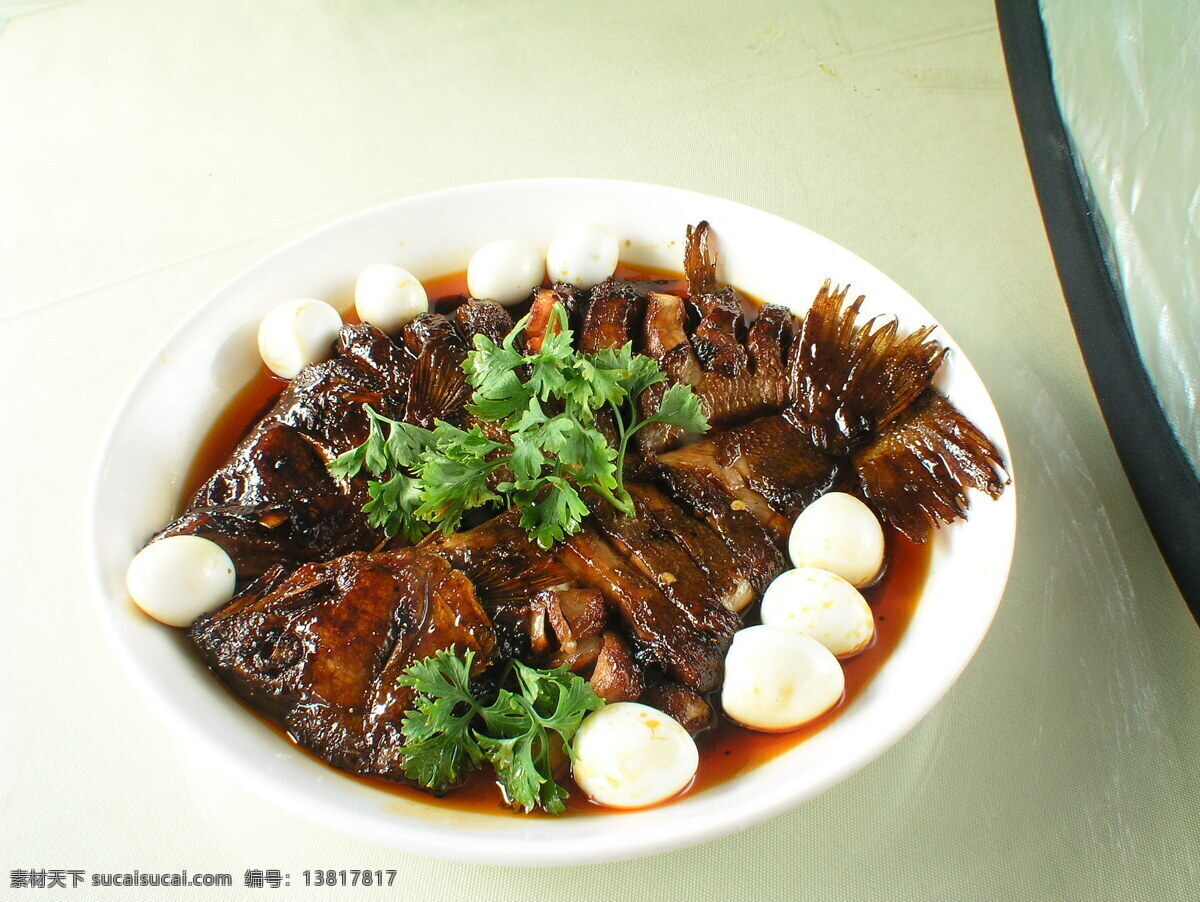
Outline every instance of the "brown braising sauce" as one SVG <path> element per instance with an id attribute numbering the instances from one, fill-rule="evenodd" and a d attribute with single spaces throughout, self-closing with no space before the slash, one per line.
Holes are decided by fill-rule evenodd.
<path id="1" fill-rule="evenodd" d="M 875 616 L 876 635 L 869 649 L 843 662 L 846 688 L 842 699 L 832 710 L 796 731 L 769 733 L 747 730 L 718 713 L 715 725 L 696 737 L 700 753 L 699 770 L 687 793 L 700 791 L 744 772 L 791 749 L 838 718 L 872 681 L 904 634 L 924 585 L 930 560 L 929 545 L 917 545 L 886 525 L 887 564 L 884 575 L 863 593 Z M 288 384 L 264 367 L 236 394 L 207 435 L 189 470 L 180 504 L 185 508 L 192 494 L 227 461 L 231 453 L 274 403 Z M 465 783 L 435 802 L 426 791 L 369 777 L 354 777 L 381 789 L 409 799 L 462 810 L 494 813 L 507 810 L 502 793 L 486 769 L 474 772 Z M 465 271 L 423 282 L 434 309 L 442 313 L 454 307 L 467 289 Z M 658 290 L 668 293 L 686 295 L 686 282 L 676 273 L 620 264 L 615 275 L 621 279 L 667 281 Z M 564 816 L 620 812 L 594 804 L 570 781 L 571 795 Z M 352 303 L 335 305 L 350 309 L 343 316 L 346 322 L 357 322 Z M 260 718 L 282 736 L 287 736 L 277 724 Z M 528 308 L 512 308 L 515 320 Z M 758 622 L 756 609 L 747 620 L 748 625 Z M 537 811 L 532 816 L 554 817 Z"/>

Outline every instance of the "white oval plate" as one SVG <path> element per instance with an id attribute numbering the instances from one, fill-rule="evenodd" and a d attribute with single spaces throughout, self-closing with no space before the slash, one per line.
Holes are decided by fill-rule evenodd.
<path id="1" fill-rule="evenodd" d="M 897 284 L 849 251 L 798 225 L 733 202 L 673 188 L 600 180 L 548 179 L 478 185 L 400 200 L 326 227 L 267 258 L 206 300 L 155 355 L 122 404 L 103 448 L 92 497 L 90 549 L 97 602 L 111 639 L 138 686 L 187 745 L 204 750 L 233 777 L 270 800 L 320 824 L 405 851 L 472 862 L 527 865 L 595 862 L 644 856 L 711 840 L 776 816 L 844 780 L 888 749 L 917 723 L 951 687 L 984 636 L 1003 593 L 1015 540 L 1015 488 L 995 502 L 976 492 L 969 520 L 938 531 L 929 577 L 907 633 L 872 683 L 830 726 L 774 760 L 712 788 L 649 811 L 558 819 L 464 812 L 398 797 L 337 773 L 279 738 L 204 669 L 183 633 L 156 624 L 133 607 L 124 587 L 125 567 L 147 538 L 171 519 L 190 462 L 217 414 L 258 369 L 254 330 L 271 305 L 295 297 L 344 298 L 361 268 L 373 262 L 396 262 L 423 279 L 463 269 L 474 249 L 495 238 L 518 238 L 545 247 L 560 230 L 578 223 L 602 223 L 622 239 L 623 260 L 681 270 L 684 227 L 707 218 L 718 236 L 722 279 L 762 299 L 804 311 L 827 276 L 866 295 L 865 314 L 895 314 L 909 329 L 935 320 Z M 938 338 L 953 350 L 938 385 L 1009 456 L 1003 430 L 987 391 L 954 340 L 939 330 Z"/>

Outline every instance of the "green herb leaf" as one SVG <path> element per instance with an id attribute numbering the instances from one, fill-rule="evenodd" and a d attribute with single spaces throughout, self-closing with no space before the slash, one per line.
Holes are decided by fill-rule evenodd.
<path id="1" fill-rule="evenodd" d="M 678 383 L 667 388 L 657 411 L 644 422 L 656 422 L 679 427 L 689 432 L 704 433 L 710 428 L 706 417 L 700 405 L 699 400 L 689 386 Z"/>
<path id="2" fill-rule="evenodd" d="M 414 708 L 406 712 L 401 729 L 406 741 L 404 771 L 408 778 L 439 793 L 460 782 L 471 771 L 489 762 L 510 803 L 529 812 L 538 807 L 556 814 L 564 810 L 568 791 L 554 780 L 554 756 L 570 753 L 570 744 L 584 717 L 604 704 L 585 680 L 563 669 L 539 670 L 513 660 L 504 682 L 515 679 L 515 690 L 501 687 L 489 704 L 472 695 L 470 680 L 473 652 L 459 658 L 451 647 L 410 666 L 398 682 L 415 690 Z"/>
<path id="3" fill-rule="evenodd" d="M 376 415 L 377 419 L 386 422 L 388 433 L 384 448 L 390 469 L 413 468 L 420 459 L 422 454 L 434 443 L 435 437 L 433 432 L 415 425 L 387 419 Z"/>
<path id="4" fill-rule="evenodd" d="M 485 460 L 462 461 L 439 455 L 429 456 L 421 468 L 425 490 L 422 503 L 415 513 L 419 518 L 449 534 L 455 531 L 467 511 L 494 502 L 502 501 L 502 496 L 488 487 L 488 476 L 497 467 Z"/>
<path id="5" fill-rule="evenodd" d="M 524 695 L 535 708 L 544 727 L 559 734 L 564 744 L 564 751 L 571 752 L 570 743 L 587 713 L 603 706 L 604 702 L 594 692 L 588 682 L 572 674 L 565 668 L 549 670 L 536 669 L 514 660 L 513 665 Z"/>
<path id="6" fill-rule="evenodd" d="M 570 474 L 573 481 L 582 486 L 611 490 L 618 486 L 615 463 L 617 451 L 609 446 L 604 436 L 595 430 L 576 429 L 566 434 L 564 441 L 558 450 L 558 460 Z"/>
<path id="7" fill-rule="evenodd" d="M 368 441 L 340 455 L 328 464 L 328 468 L 335 477 L 344 478 L 352 478 L 360 472 L 365 464 L 367 449 L 370 439 Z"/>
<path id="8" fill-rule="evenodd" d="M 369 525 L 375 528 L 383 528 L 389 536 L 402 535 L 410 541 L 415 541 L 429 531 L 418 513 L 426 494 L 424 484 L 418 479 L 407 475 L 401 471 L 395 471 L 387 481 L 371 481 L 367 487 L 371 500 L 364 505 L 363 510 L 367 515 Z"/>
<path id="9" fill-rule="evenodd" d="M 566 790 L 553 780 L 551 756 L 551 738 L 526 700 L 503 689 L 488 713 L 504 715 L 488 717 L 488 728 L 498 735 L 476 734 L 480 749 L 491 765 L 510 803 L 528 812 L 540 807 L 553 813 L 561 812 L 565 807 Z"/>
<path id="10" fill-rule="evenodd" d="M 633 353 L 632 344 L 588 355 L 577 351 L 564 308 L 555 306 L 537 353 L 524 354 L 517 343 L 530 318 L 526 315 L 500 344 L 478 335 L 463 365 L 474 392 L 467 410 L 481 423 L 499 424 L 485 435 L 479 424 L 468 430 L 440 421 L 431 430 L 392 420 L 365 406 L 371 428 L 366 442 L 334 459 L 329 468 L 337 477 L 352 478 L 365 470 L 380 479 L 367 485 L 372 499 L 364 508 L 372 525 L 414 541 L 434 527 L 448 533 L 458 528 L 468 511 L 491 504 L 519 509 L 523 526 L 543 548 L 577 532 L 589 511 L 582 497 L 589 489 L 627 514 L 634 506 L 623 485 L 624 458 L 632 436 L 648 422 L 660 422 L 698 433 L 709 429 L 697 397 L 687 385 L 673 384 L 665 391 L 657 412 L 642 420 L 636 401 L 645 389 L 667 379 L 655 359 Z M 493 439 L 502 429 L 509 442 Z"/>
<path id="11" fill-rule="evenodd" d="M 403 769 L 406 776 L 420 785 L 440 793 L 462 782 L 468 773 L 482 766 L 484 755 L 476 740 L 472 727 L 481 707 L 470 691 L 470 673 L 475 653 L 469 649 L 461 659 L 451 647 L 413 664 L 399 678 L 399 685 L 415 689 L 414 708 L 406 712 L 400 729 L 405 740 Z"/>
<path id="12" fill-rule="evenodd" d="M 514 440 L 514 451 L 509 461 L 509 465 L 514 477 L 513 487 L 531 488 L 537 483 L 547 463 L 547 458 L 541 447 L 536 443 L 518 435 Z"/>
<path id="13" fill-rule="evenodd" d="M 585 357 L 581 359 L 570 379 L 566 380 L 562 390 L 562 397 L 590 422 L 594 411 L 598 410 L 609 404 L 620 404 L 630 395 L 624 384 L 627 380 L 628 375 L 625 369 L 600 366 Z"/>
<path id="14" fill-rule="evenodd" d="M 351 478 L 355 476 L 365 467 L 374 475 L 378 475 L 386 469 L 387 455 L 384 447 L 386 440 L 380 428 L 380 417 L 369 404 L 363 406 L 368 417 L 369 425 L 368 439 L 362 444 L 340 455 L 329 464 L 329 468 L 334 477 Z"/>
<path id="15" fill-rule="evenodd" d="M 521 525 L 541 547 L 547 549 L 567 535 L 573 534 L 579 530 L 582 520 L 589 512 L 576 487 L 561 477 L 551 476 L 544 480 L 545 485 L 536 492 L 518 493 L 521 513 Z"/>
<path id="16" fill-rule="evenodd" d="M 630 397 L 637 397 L 650 386 L 663 382 L 667 378 L 655 360 L 645 355 L 634 355 L 631 360 L 627 369 L 628 375 L 623 385 Z M 693 396 L 690 387 L 680 384 L 677 386 L 682 389 L 688 394 Z M 625 348 L 630 349 L 628 343 Z"/>
<path id="17" fill-rule="evenodd" d="M 558 455 L 570 440 L 573 434 L 587 429 L 577 419 L 569 414 L 563 413 L 550 418 L 542 416 L 539 421 L 530 420 L 518 433 L 524 440 L 535 444 L 549 454 Z"/>

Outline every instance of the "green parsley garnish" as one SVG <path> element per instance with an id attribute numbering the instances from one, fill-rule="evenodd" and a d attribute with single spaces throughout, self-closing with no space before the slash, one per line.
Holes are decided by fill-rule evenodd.
<path id="1" fill-rule="evenodd" d="M 578 530 L 589 510 L 581 493 L 590 490 L 624 513 L 634 513 L 633 503 L 623 484 L 624 459 L 632 436 L 649 423 L 662 423 L 700 434 L 710 427 L 691 387 L 676 383 L 665 390 L 658 411 L 642 419 L 636 401 L 643 391 L 667 378 L 653 358 L 633 353 L 631 344 L 586 355 L 575 350 L 565 311 L 556 306 L 539 352 L 526 355 L 515 346 L 530 317 L 523 318 L 500 344 L 478 334 L 463 366 L 474 391 L 468 410 L 482 422 L 497 423 L 505 441 L 486 436 L 478 424 L 468 431 L 439 420 L 432 430 L 388 419 L 367 406 L 371 432 L 366 442 L 336 458 L 329 467 L 336 476 L 351 477 L 365 469 L 378 479 L 367 486 L 372 500 L 363 508 L 371 525 L 415 541 L 435 527 L 452 534 L 468 510 L 492 504 L 520 511 L 521 524 L 544 549 Z M 617 444 L 611 446 L 597 420 L 608 410 Z M 489 479 L 499 469 L 508 468 L 502 481 Z"/>
<path id="2" fill-rule="evenodd" d="M 485 702 L 474 695 L 469 684 L 474 654 L 470 649 L 460 658 L 452 646 L 411 665 L 399 679 L 399 684 L 416 690 L 415 708 L 405 713 L 401 729 L 406 741 L 403 767 L 406 777 L 439 794 L 460 783 L 468 773 L 489 762 L 509 802 L 529 812 L 538 807 L 555 814 L 564 810 L 568 791 L 553 779 L 553 757 L 558 749 L 569 756 L 570 743 L 586 714 L 603 706 L 588 682 L 564 669 L 540 670 L 511 659 L 494 700 Z M 516 692 L 503 687 L 515 681 Z"/>

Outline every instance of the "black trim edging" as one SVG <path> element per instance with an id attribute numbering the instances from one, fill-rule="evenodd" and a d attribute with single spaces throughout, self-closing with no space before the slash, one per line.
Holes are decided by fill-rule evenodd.
<path id="1" fill-rule="evenodd" d="M 1077 338 L 1112 441 L 1157 544 L 1194 617 L 1200 622 L 1200 483 L 1162 409 L 1138 351 L 1118 285 L 1106 263 L 1107 232 L 1102 216 L 1089 203 L 1087 190 L 1076 167 L 1069 137 L 1057 103 L 1041 15 L 1036 0 L 995 0 L 1008 74 L 1023 140 L 1052 253 Z"/>

